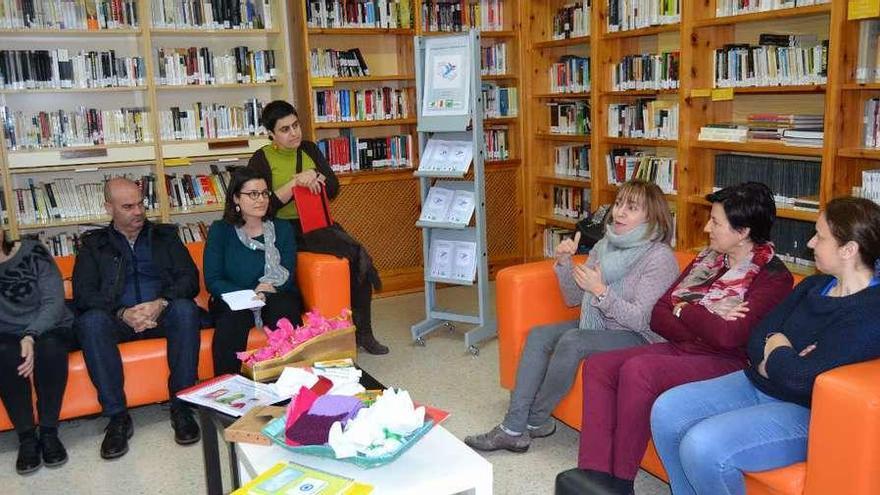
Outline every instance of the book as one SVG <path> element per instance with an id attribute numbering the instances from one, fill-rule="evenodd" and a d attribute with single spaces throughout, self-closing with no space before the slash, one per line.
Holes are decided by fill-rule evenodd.
<path id="1" fill-rule="evenodd" d="M 283 495 L 287 494 L 320 495 L 369 495 L 372 491 L 373 486 L 355 481 L 354 479 L 307 467 L 303 465 L 289 461 L 280 462 L 258 476 L 240 488 L 232 492 L 232 495 Z"/>
<path id="2" fill-rule="evenodd" d="M 231 416 L 240 417 L 255 407 L 274 404 L 288 398 L 277 395 L 269 385 L 253 381 L 240 375 L 224 374 L 176 393 L 178 398 L 185 401 L 210 408 Z"/>

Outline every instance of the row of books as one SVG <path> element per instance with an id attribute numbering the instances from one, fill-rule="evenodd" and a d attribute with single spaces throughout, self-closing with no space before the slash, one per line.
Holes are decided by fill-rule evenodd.
<path id="1" fill-rule="evenodd" d="M 408 29 L 413 27 L 413 20 L 412 16 L 413 0 L 307 0 L 307 26 L 314 28 L 397 28 Z"/>
<path id="2" fill-rule="evenodd" d="M 463 20 L 462 4 L 461 0 L 422 0 L 422 30 L 436 32 L 462 32 Z"/>
<path id="3" fill-rule="evenodd" d="M 678 89 L 679 84 L 680 52 L 666 52 L 659 54 L 646 54 L 625 56 L 617 63 L 612 66 L 612 87 L 613 91 L 645 90 Z"/>
<path id="4" fill-rule="evenodd" d="M 165 183 L 171 208 L 185 209 L 196 206 L 216 204 L 224 204 L 226 197 L 226 193 L 230 179 L 230 171 L 220 171 L 216 164 L 211 164 L 211 174 L 179 174 L 175 173 L 165 174 Z"/>
<path id="5" fill-rule="evenodd" d="M 865 147 L 870 148 L 880 148 L 880 98 L 876 97 L 867 99 L 864 104 L 863 127 L 863 135 L 862 142 Z"/>
<path id="6" fill-rule="evenodd" d="M 809 268 L 815 267 L 815 260 L 812 249 L 808 247 L 809 240 L 813 237 L 815 230 L 814 223 L 783 218 L 777 218 L 770 233 L 770 237 L 774 245 L 776 255 L 784 262 Z"/>
<path id="7" fill-rule="evenodd" d="M 138 0 L 37 0 L 17 1 L 5 0 L 0 3 L 0 29 L 18 29 L 22 28 L 45 29 L 83 29 L 94 30 L 138 27 Z"/>
<path id="8" fill-rule="evenodd" d="M 867 83 L 880 81 L 880 19 L 866 19 L 859 22 L 859 39 L 855 75 L 855 81 L 859 83 Z"/>
<path id="9" fill-rule="evenodd" d="M 472 282 L 476 275 L 476 243 L 468 241 L 455 241 L 436 238 L 432 238 L 429 251 L 430 262 L 429 267 L 430 276 L 435 279 L 449 279 L 464 282 Z"/>
<path id="10" fill-rule="evenodd" d="M 373 89 L 345 89 L 315 90 L 313 103 L 315 122 L 348 122 L 399 119 L 409 117 L 409 108 L 407 90 L 385 86 Z"/>
<path id="11" fill-rule="evenodd" d="M 649 139 L 662 139 L 669 140 L 678 138 L 678 120 L 679 110 L 678 101 L 662 100 L 638 99 L 631 103 L 613 103 L 608 106 L 608 137 L 619 137 Z"/>
<path id="12" fill-rule="evenodd" d="M 817 144 L 821 146 L 824 116 L 820 114 L 790 114 L 761 113 L 757 114 L 748 114 L 746 122 L 727 122 L 711 123 L 702 127 L 698 139 L 713 141 L 744 142 L 754 139 L 785 141 L 795 144 L 797 139 L 819 139 L 818 144 L 810 141 L 803 144 Z"/>
<path id="13" fill-rule="evenodd" d="M 763 37 L 771 35 L 761 35 L 761 45 L 727 45 L 714 51 L 714 78 L 716 87 L 786 86 L 791 85 L 823 84 L 827 83 L 828 40 L 789 46 L 777 44 L 768 44 L 770 40 Z"/>
<path id="14" fill-rule="evenodd" d="M 104 51 L 88 51 L 80 50 L 77 54 L 63 48 L 47 50 L 0 50 L 0 89 L 58 89 L 81 88 L 124 87 L 144 85 L 146 76 L 146 67 L 143 57 L 117 57 L 114 50 Z"/>
<path id="15" fill-rule="evenodd" d="M 24 235 L 23 237 L 33 238 L 43 243 L 47 248 L 52 256 L 66 256 L 78 254 L 81 239 L 83 234 L 89 230 L 105 226 L 97 223 L 92 225 L 84 225 L 80 226 L 80 231 L 76 232 L 67 232 L 51 234 L 46 231 L 40 231 L 36 233 Z M 209 225 L 203 221 L 177 223 L 178 233 L 180 239 L 183 243 L 200 242 L 206 241 Z"/>
<path id="16" fill-rule="evenodd" d="M 509 129 L 505 126 L 483 128 L 484 140 L 486 148 L 487 160 L 494 161 L 510 159 L 510 149 L 511 145 L 509 135 Z"/>
<path id="17" fill-rule="evenodd" d="M 115 110 L 104 110 L 80 106 L 72 110 L 60 110 L 49 112 L 26 113 L 12 110 L 6 106 L 0 106 L 0 120 L 4 128 L 7 149 L 14 150 L 98 145 L 103 144 L 123 144 L 140 143 L 152 141 L 151 129 L 149 123 L 149 110 L 141 107 L 122 108 Z"/>
<path id="18" fill-rule="evenodd" d="M 412 135 L 394 135 L 385 137 L 371 138 L 357 137 L 350 135 L 318 140 L 317 145 L 327 159 L 332 169 L 337 173 L 393 167 L 413 167 Z"/>
<path id="19" fill-rule="evenodd" d="M 274 50 L 252 50 L 245 46 L 233 47 L 227 54 L 219 54 L 206 47 L 172 48 L 158 48 L 157 53 L 157 84 L 171 86 L 226 84 L 265 83 L 275 81 L 277 76 L 276 60 Z"/>
<path id="20" fill-rule="evenodd" d="M 472 0 L 468 7 L 469 9 L 469 17 L 471 26 L 479 29 L 482 31 L 500 31 L 504 29 L 504 0 Z"/>
<path id="21" fill-rule="evenodd" d="M 559 176 L 565 176 L 585 178 L 587 179 L 591 178 L 590 155 L 590 147 L 587 145 L 564 145 L 554 147 L 554 173 Z"/>
<path id="22" fill-rule="evenodd" d="M 371 75 L 369 69 L 358 47 L 346 50 L 322 49 L 315 48 L 310 50 L 310 73 L 311 77 L 362 77 Z"/>
<path id="23" fill-rule="evenodd" d="M 607 32 L 614 32 L 631 30 L 666 24 L 674 24 L 680 22 L 681 16 L 680 0 L 608 0 Z"/>
<path id="24" fill-rule="evenodd" d="M 548 102 L 550 120 L 549 127 L 549 132 L 555 134 L 565 134 L 588 135 L 591 131 L 590 108 L 590 102 L 587 100 L 579 100 L 575 101 Z"/>
<path id="25" fill-rule="evenodd" d="M 516 87 L 503 87 L 493 83 L 482 83 L 481 91 L 483 102 L 483 109 L 485 118 L 513 117 L 518 115 L 518 93 Z"/>
<path id="26" fill-rule="evenodd" d="M 784 9 L 822 4 L 831 2 L 831 0 L 716 0 L 716 16 L 720 17 Z"/>
<path id="27" fill-rule="evenodd" d="M 34 225 L 59 220 L 74 219 L 102 218 L 106 215 L 103 192 L 104 183 L 113 176 L 107 175 L 102 182 L 97 182 L 67 178 L 56 178 L 49 182 L 36 182 L 31 178 L 27 178 L 27 187 L 14 188 L 14 199 L 19 223 L 23 225 Z M 128 174 L 116 174 L 115 176 L 125 176 L 135 181 L 141 187 L 144 197 L 144 204 L 147 210 L 155 210 L 159 205 L 154 174 L 135 176 Z"/>
<path id="28" fill-rule="evenodd" d="M 714 186 L 719 189 L 747 181 L 754 181 L 763 183 L 770 187 L 778 204 L 790 208 L 818 211 L 818 198 L 821 167 L 821 162 L 817 160 L 793 159 L 777 157 L 746 155 L 738 155 L 723 153 L 715 156 L 715 173 Z"/>
<path id="29" fill-rule="evenodd" d="M 187 107 L 172 107 L 168 110 L 159 111 L 160 136 L 163 141 L 178 140 L 196 140 L 261 135 L 266 133 L 260 122 L 260 117 L 264 103 L 255 98 L 247 99 L 242 105 L 232 105 L 196 102 Z"/>
<path id="30" fill-rule="evenodd" d="M 853 196 L 869 199 L 880 205 L 880 169 L 862 170 L 862 182 L 861 186 L 853 187 Z"/>
<path id="31" fill-rule="evenodd" d="M 585 217 L 590 211 L 590 199 L 591 197 L 589 188 L 583 188 L 567 186 L 553 186 L 553 214 L 555 215 L 578 220 Z"/>
<path id="32" fill-rule="evenodd" d="M 269 0 L 165 0 L 151 2 L 151 12 L 152 28 L 180 29 L 272 29 L 273 25 L 272 9 Z"/>
<path id="33" fill-rule="evenodd" d="M 555 40 L 590 36 L 591 0 L 584 0 L 581 2 L 576 2 L 572 4 L 566 4 L 556 10 L 553 18 L 551 37 Z"/>
<path id="34" fill-rule="evenodd" d="M 677 158 L 652 155 L 639 150 L 625 149 L 611 149 L 606 156 L 606 170 L 609 184 L 618 185 L 630 180 L 639 179 L 656 184 L 666 194 L 677 194 Z"/>
<path id="35" fill-rule="evenodd" d="M 574 235 L 573 230 L 556 227 L 548 227 L 543 230 L 543 254 L 545 258 L 554 258 L 556 249 L 560 243 L 567 239 L 573 239 Z"/>
<path id="36" fill-rule="evenodd" d="M 481 75 L 506 75 L 508 70 L 507 59 L 507 42 L 500 42 L 485 46 L 481 46 Z"/>
<path id="37" fill-rule="evenodd" d="M 586 92 L 590 91 L 591 85 L 591 63 L 589 57 L 583 57 L 572 55 L 565 55 L 560 58 L 558 62 L 553 63 L 548 70 L 550 93 L 569 93 Z"/>
<path id="38" fill-rule="evenodd" d="M 207 241 L 208 236 L 208 232 L 210 225 L 203 221 L 197 221 L 193 222 L 183 222 L 177 223 L 179 239 L 185 244 L 195 242 L 202 242 Z"/>

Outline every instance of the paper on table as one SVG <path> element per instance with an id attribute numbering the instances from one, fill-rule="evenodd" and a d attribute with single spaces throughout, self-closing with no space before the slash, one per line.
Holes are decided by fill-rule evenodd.
<path id="1" fill-rule="evenodd" d="M 233 311 L 263 307 L 266 303 L 264 301 L 258 298 L 256 292 L 250 288 L 246 290 L 242 290 L 224 293 L 221 297 Z"/>

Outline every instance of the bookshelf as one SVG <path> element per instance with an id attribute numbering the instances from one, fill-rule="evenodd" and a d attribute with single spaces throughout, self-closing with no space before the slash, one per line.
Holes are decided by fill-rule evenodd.
<path id="1" fill-rule="evenodd" d="M 412 154 L 409 168 L 384 167 L 338 172 L 342 189 L 340 195 L 331 205 L 333 217 L 364 244 L 370 252 L 383 280 L 383 293 L 419 290 L 423 287 L 421 232 L 415 225 L 420 213 L 418 182 L 412 171 L 418 167 L 415 99 L 414 36 L 439 33 L 432 21 L 440 10 L 454 11 L 463 30 L 472 25 L 481 26 L 481 43 L 486 69 L 483 73 L 483 81 L 496 87 L 517 89 L 507 107 L 519 109 L 518 113 L 498 116 L 484 121 L 489 158 L 486 162 L 490 268 L 493 272 L 501 267 L 521 262 L 523 257 L 523 179 L 522 170 L 523 146 L 522 131 L 523 113 L 518 30 L 521 4 L 519 0 L 464 0 L 459 1 L 411 0 L 404 2 L 390 2 L 398 12 L 411 12 L 409 23 L 401 17 L 368 25 L 344 17 L 333 25 L 310 9 L 309 2 L 297 2 L 291 9 L 291 39 L 296 106 L 304 126 L 304 138 L 317 142 L 342 137 L 365 139 L 389 136 L 410 136 Z M 315 94 L 332 91 L 362 92 L 374 88 L 387 88 L 405 95 L 406 114 L 389 118 L 316 121 L 315 117 L 323 108 Z M 312 74 L 310 60 L 313 54 L 332 50 L 344 53 L 357 47 L 370 75 L 349 76 Z"/>
<path id="2" fill-rule="evenodd" d="M 259 133 L 253 115 L 260 116 L 254 100 L 262 104 L 275 99 L 292 99 L 287 2 L 276 0 L 255 2 L 256 13 L 248 27 L 209 25 L 210 17 L 218 24 L 225 19 L 217 12 L 193 13 L 193 2 L 125 1 L 124 6 L 136 9 L 137 25 L 125 24 L 125 11 L 107 11 L 119 17 L 116 28 L 111 19 L 90 11 L 78 13 L 83 25 L 64 30 L 61 25 L 29 28 L 23 24 L 13 27 L 15 12 L 0 21 L 0 42 L 5 50 L 46 50 L 59 60 L 68 57 L 76 63 L 76 57 L 89 52 L 113 52 L 120 83 L 113 82 L 113 78 L 88 81 L 81 80 L 84 68 L 73 65 L 73 87 L 61 87 L 57 81 L 34 87 L 12 87 L 0 90 L 0 105 L 25 116 L 62 109 L 73 112 L 80 105 L 106 112 L 122 108 L 136 108 L 145 111 L 138 121 L 140 137 L 123 134 L 124 139 L 66 147 L 19 147 L 12 150 L 9 135 L 0 136 L 0 160 L 8 229 L 13 237 L 36 233 L 51 237 L 76 233 L 84 226 L 104 224 L 109 220 L 103 213 L 100 185 L 105 175 L 128 174 L 136 179 L 153 174 L 153 205 L 146 214 L 151 219 L 166 222 L 210 221 L 219 217 L 223 204 L 194 204 L 174 207 L 164 179 L 166 174 L 210 175 L 209 166 L 244 165 L 252 152 L 269 141 Z M 28 189 L 30 181 L 49 195 L 45 183 L 57 187 L 53 192 L 65 195 L 55 198 L 60 210 L 65 201 L 92 199 L 94 207 L 81 216 L 74 207 L 65 214 L 35 221 L 18 214 L 18 189 Z M 250 61 L 240 71 L 245 78 L 223 84 L 221 70 L 236 66 L 231 56 L 241 46 L 248 46 Z M 204 73 L 204 80 L 178 81 L 181 85 L 169 85 L 159 79 L 174 65 L 182 76 Z M 189 47 L 205 48 L 214 70 L 194 59 L 188 67 L 183 57 Z M 175 62 L 160 59 L 161 49 L 176 49 L 180 59 Z M 175 134 L 188 122 L 195 134 Z M 106 72 L 112 59 L 94 59 Z M 80 191 L 61 188 L 65 183 L 83 186 Z M 274 65 L 266 58 L 269 50 L 273 50 Z M 104 120 L 104 134 L 107 139 L 110 124 Z M 121 81 L 123 73 L 137 79 Z M 170 119 L 163 123 L 162 113 L 169 114 Z M 125 66 L 124 58 L 137 60 Z M 200 107 L 207 113 L 196 116 Z M 252 105 L 247 116 L 247 101 Z"/>
<path id="3" fill-rule="evenodd" d="M 526 191 L 527 260 L 544 258 L 546 229 L 572 229 L 574 220 L 554 214 L 554 187 L 589 187 L 592 209 L 612 200 L 617 190 L 606 166 L 606 155 L 614 149 L 629 149 L 661 159 L 677 159 L 675 189 L 665 195 L 677 218 L 676 249 L 695 250 L 705 246 L 704 226 L 710 206 L 702 197 L 716 185 L 715 158 L 726 155 L 749 156 L 820 163 L 815 198 L 821 206 L 835 196 L 851 194 L 853 187 L 861 186 L 862 171 L 879 168 L 880 148 L 865 148 L 862 139 L 864 129 L 861 118 L 846 118 L 847 114 L 862 116 L 866 99 L 880 98 L 880 82 L 860 82 L 854 78 L 859 44 L 859 22 L 847 20 L 847 2 L 828 2 L 768 11 L 719 16 L 715 12 L 724 0 L 680 1 L 680 12 L 630 30 L 608 28 L 611 21 L 610 0 L 592 0 L 589 37 L 554 40 L 551 33 L 555 14 L 569 2 L 546 0 L 525 3 L 520 17 L 531 20 L 526 28 L 524 73 L 530 74 L 525 93 L 529 115 L 526 131 Z M 815 35 L 818 40 L 829 40 L 826 80 L 774 86 L 747 86 L 716 89 L 714 50 L 735 43 L 755 45 L 763 33 Z M 705 124 L 745 120 L 749 114 L 765 113 L 824 114 L 824 139 L 822 147 L 790 146 L 778 140 L 750 140 L 746 142 L 702 141 L 697 137 Z M 629 105 L 652 100 L 678 104 L 678 134 L 657 139 L 609 132 L 609 112 L 612 104 Z M 678 87 L 614 88 L 613 69 L 625 56 L 678 52 Z M 591 91 L 560 96 L 547 89 L 546 73 L 551 64 L 565 54 L 591 57 Z M 547 103 L 579 98 L 591 103 L 592 131 L 588 136 L 559 135 L 548 131 Z M 590 180 L 560 176 L 554 171 L 555 146 L 578 143 L 590 146 Z M 818 217 L 815 210 L 779 202 L 778 215 L 785 229 L 804 229 Z M 801 272 L 806 268 L 790 264 Z"/>

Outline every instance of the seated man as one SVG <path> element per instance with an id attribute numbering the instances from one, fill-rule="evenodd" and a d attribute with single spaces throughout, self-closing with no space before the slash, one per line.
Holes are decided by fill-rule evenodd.
<path id="1" fill-rule="evenodd" d="M 91 231 L 83 236 L 74 267 L 73 282 L 74 303 L 79 313 L 74 326 L 83 352 L 90 377 L 97 390 L 104 416 L 110 417 L 100 455 L 106 459 L 118 458 L 128 452 L 128 440 L 133 434 L 132 420 L 127 411 L 122 362 L 117 343 L 157 337 L 167 338 L 167 355 L 170 372 L 171 420 L 177 444 L 195 444 L 200 438 L 200 431 L 189 408 L 174 397 L 176 392 L 195 384 L 197 377 L 199 342 L 199 311 L 193 300 L 199 290 L 198 271 L 173 226 L 153 224 L 146 219 L 141 190 L 137 184 L 125 178 L 115 178 L 106 182 L 104 190 L 105 207 L 112 220 L 108 227 Z"/>

